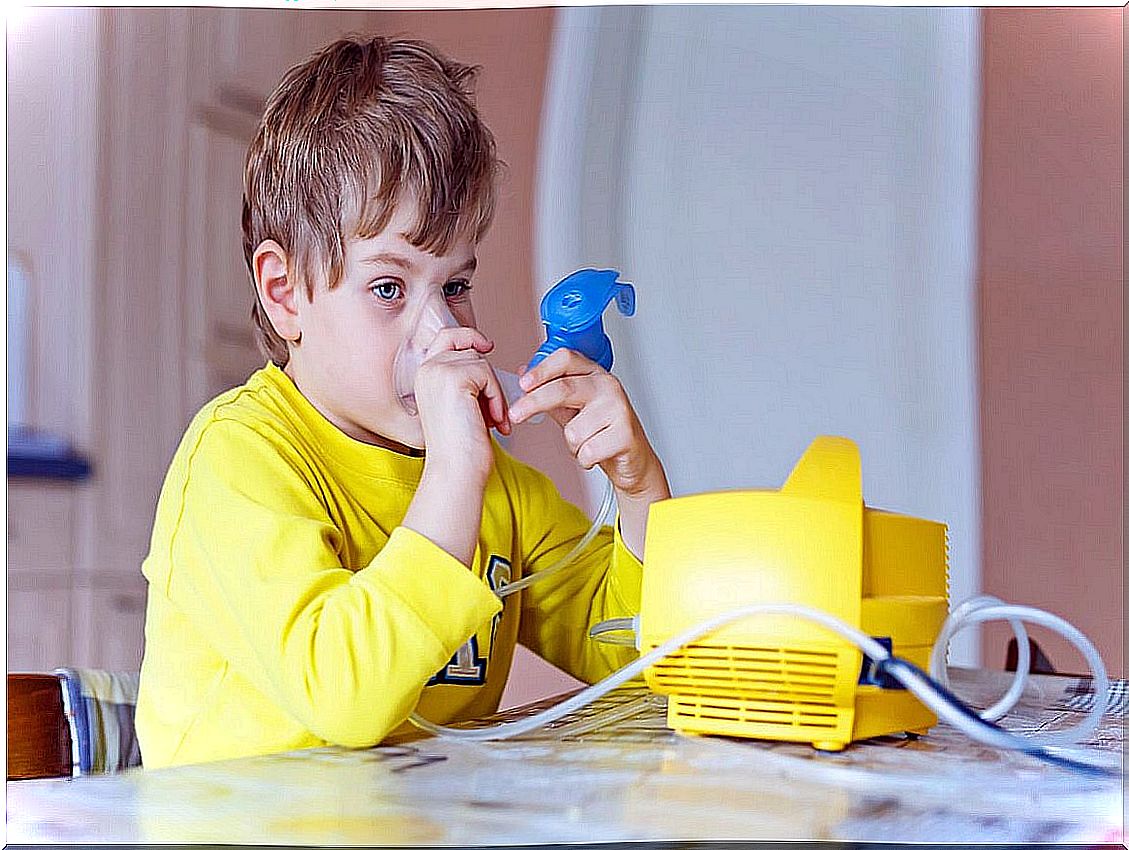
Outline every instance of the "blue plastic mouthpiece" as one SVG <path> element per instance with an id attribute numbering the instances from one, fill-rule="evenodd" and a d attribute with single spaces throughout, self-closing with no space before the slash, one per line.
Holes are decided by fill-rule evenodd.
<path id="1" fill-rule="evenodd" d="M 569 348 L 582 354 L 606 370 L 610 370 L 613 360 L 611 343 L 604 331 L 602 321 L 604 311 L 613 298 L 620 313 L 625 316 L 632 316 L 635 310 L 635 294 L 632 284 L 618 281 L 619 272 L 613 269 L 582 269 L 567 276 L 546 293 L 540 305 L 540 317 L 545 326 L 546 340 L 538 349 L 528 364 L 531 369 L 559 348 Z"/>

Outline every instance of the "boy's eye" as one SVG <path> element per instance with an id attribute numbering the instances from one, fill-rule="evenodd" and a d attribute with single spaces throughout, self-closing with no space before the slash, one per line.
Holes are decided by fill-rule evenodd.
<path id="1" fill-rule="evenodd" d="M 370 287 L 370 291 L 382 300 L 391 301 L 396 299 L 400 295 L 401 287 L 399 283 L 391 281 L 384 281 L 375 283 Z"/>
<path id="2" fill-rule="evenodd" d="M 469 281 L 460 279 L 446 283 L 443 288 L 445 298 L 457 298 L 469 292 L 472 288 Z"/>

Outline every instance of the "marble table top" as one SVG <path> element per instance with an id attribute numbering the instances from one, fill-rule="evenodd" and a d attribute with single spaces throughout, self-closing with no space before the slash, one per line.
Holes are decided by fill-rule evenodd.
<path id="1" fill-rule="evenodd" d="M 819 753 L 808 745 L 679 735 L 665 728 L 665 700 L 640 687 L 626 687 L 542 730 L 508 741 L 475 744 L 430 738 L 358 751 L 332 747 L 158 770 L 134 770 L 110 776 L 7 783 L 7 839 L 14 843 L 215 843 L 285 845 L 460 845 L 592 842 L 805 839 L 935 842 L 1121 842 L 1123 838 L 1123 780 L 1082 777 L 1024 755 L 981 747 L 944 723 L 917 740 L 897 736 L 856 743 L 841 753 Z M 1085 679 L 1036 676 L 1004 725 L 1021 730 L 1060 728 L 1079 721 L 1085 702 Z M 1007 688 L 1001 673 L 953 670 L 953 688 L 973 704 L 984 708 Z M 1124 711 L 1108 714 L 1100 731 L 1085 745 L 1091 757 L 1122 766 Z M 508 712 L 506 716 L 537 711 L 534 706 Z"/>

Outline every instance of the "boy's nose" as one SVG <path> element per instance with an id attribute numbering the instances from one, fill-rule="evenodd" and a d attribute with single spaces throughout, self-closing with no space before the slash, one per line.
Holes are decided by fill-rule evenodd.
<path id="1" fill-rule="evenodd" d="M 441 330 L 461 326 L 459 322 L 452 313 L 445 299 L 441 297 L 430 297 L 422 306 L 413 330 L 409 333 L 408 344 L 416 349 L 425 356 L 435 337 Z"/>

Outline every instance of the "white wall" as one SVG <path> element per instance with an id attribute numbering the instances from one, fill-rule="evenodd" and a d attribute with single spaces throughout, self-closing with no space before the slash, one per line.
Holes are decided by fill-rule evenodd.
<path id="1" fill-rule="evenodd" d="M 675 495 L 715 489 L 778 487 L 811 439 L 822 432 L 849 436 L 862 450 L 865 500 L 871 505 L 944 521 L 950 526 L 953 600 L 965 598 L 979 587 L 977 422 L 975 417 L 974 262 L 977 101 L 975 10 L 943 9 L 674 6 L 561 10 L 545 128 L 537 279 L 549 282 L 579 266 L 612 264 L 637 284 L 638 312 L 634 319 L 608 318 L 617 367 L 668 470 Z M 975 636 L 970 635 L 954 645 L 954 661 L 976 660 Z"/>

